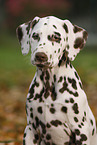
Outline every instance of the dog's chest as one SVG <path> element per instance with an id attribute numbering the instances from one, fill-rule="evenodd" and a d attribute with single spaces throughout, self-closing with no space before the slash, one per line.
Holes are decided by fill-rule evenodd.
<path id="1" fill-rule="evenodd" d="M 63 113 L 65 113 L 65 115 L 64 116 L 66 116 L 67 110 L 67 109 L 70 110 L 73 106 L 75 102 L 74 103 L 74 99 L 69 97 L 71 93 L 73 97 L 75 94 L 75 101 L 78 96 L 77 89 L 79 86 L 78 87 L 78 82 L 71 78 L 75 75 L 74 71 L 71 71 L 72 76 L 68 77 L 66 74 L 68 74 L 66 70 L 65 69 L 65 74 L 62 73 L 62 71 L 61 71 L 59 76 L 54 73 L 50 72 L 50 70 L 47 70 L 44 72 L 39 73 L 39 75 L 36 75 L 30 87 L 29 94 L 27 98 L 27 103 L 29 115 L 31 120 L 37 116 L 44 121 L 47 121 L 45 122 L 52 120 L 57 116 L 57 119 L 66 121 L 66 117 L 65 117 L 63 118 Z M 33 118 L 32 119 L 31 114 L 33 114 Z M 77 79 L 78 78 L 74 79 L 77 80 Z M 69 102 L 71 103 L 68 103 Z"/>

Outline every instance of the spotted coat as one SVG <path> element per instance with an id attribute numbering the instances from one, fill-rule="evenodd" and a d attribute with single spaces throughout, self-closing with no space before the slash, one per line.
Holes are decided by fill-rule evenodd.
<path id="1" fill-rule="evenodd" d="M 27 97 L 26 107 L 27 119 L 27 126 L 24 133 L 23 145 L 97 145 L 96 134 L 96 126 L 94 117 L 88 104 L 87 98 L 82 85 L 80 78 L 71 63 L 75 58 L 76 56 L 84 46 L 86 42 L 88 36 L 86 31 L 80 27 L 74 25 L 68 20 L 61 20 L 52 16 L 42 18 L 36 17 L 31 21 L 28 22 L 21 25 L 17 28 L 17 34 L 22 50 L 23 55 L 28 54 L 30 47 L 31 49 L 31 63 L 37 66 L 37 70 L 34 78 L 31 83 Z"/>

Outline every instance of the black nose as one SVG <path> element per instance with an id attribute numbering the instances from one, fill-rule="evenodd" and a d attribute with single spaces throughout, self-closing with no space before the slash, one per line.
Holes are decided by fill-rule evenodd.
<path id="1" fill-rule="evenodd" d="M 41 52 L 37 52 L 35 55 L 35 61 L 44 62 L 46 62 L 48 59 L 47 55 L 45 53 Z"/>

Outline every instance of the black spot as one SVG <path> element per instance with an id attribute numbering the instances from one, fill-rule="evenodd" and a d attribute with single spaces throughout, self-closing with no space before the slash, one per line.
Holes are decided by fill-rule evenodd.
<path id="1" fill-rule="evenodd" d="M 36 127 L 34 123 L 32 125 L 33 129 L 35 129 L 36 131 Z"/>
<path id="2" fill-rule="evenodd" d="M 65 48 L 63 51 L 63 55 L 59 61 L 58 67 L 59 65 L 59 67 L 63 65 L 66 65 L 67 68 L 68 64 L 70 67 L 70 62 L 68 56 L 68 52 L 65 51 Z"/>
<path id="3" fill-rule="evenodd" d="M 77 126 L 80 128 L 82 128 L 82 126 L 80 125 Z"/>
<path id="4" fill-rule="evenodd" d="M 69 127 L 65 124 L 67 123 L 62 124 L 67 128 Z"/>
<path id="5" fill-rule="evenodd" d="M 68 45 L 66 47 L 69 51 L 69 45 Z"/>
<path id="6" fill-rule="evenodd" d="M 26 137 L 26 133 L 24 133 L 24 139 Z"/>
<path id="7" fill-rule="evenodd" d="M 37 116 L 35 118 L 36 123 L 36 127 L 33 128 L 37 128 L 39 125 L 39 120 Z M 33 125 L 35 126 L 34 123 Z"/>
<path id="8" fill-rule="evenodd" d="M 70 98 L 70 103 L 74 103 L 74 99 L 72 98 Z"/>
<path id="9" fill-rule="evenodd" d="M 79 145 L 77 144 L 76 143 L 76 137 L 75 132 L 73 132 L 71 131 L 70 139 L 70 143 L 68 144 L 72 145 L 76 145 L 74 144 Z"/>
<path id="10" fill-rule="evenodd" d="M 26 145 L 25 140 L 24 138 L 23 141 L 23 145 Z"/>
<path id="11" fill-rule="evenodd" d="M 82 31 L 82 28 L 81 28 L 76 25 L 74 25 L 74 30 L 73 28 L 74 33 L 76 33 Z"/>
<path id="12" fill-rule="evenodd" d="M 31 26 L 31 22 L 30 20 L 27 24 L 26 22 L 27 26 L 26 28 L 27 32 L 27 36 L 29 33 L 29 31 Z"/>
<path id="13" fill-rule="evenodd" d="M 54 75 L 54 82 L 56 82 L 56 75 Z"/>
<path id="14" fill-rule="evenodd" d="M 67 107 L 63 106 L 61 109 L 62 112 L 67 113 Z"/>
<path id="15" fill-rule="evenodd" d="M 65 81 L 63 84 L 63 87 L 58 91 L 61 93 L 62 93 L 67 90 L 68 85 Z"/>
<path id="16" fill-rule="evenodd" d="M 54 107 L 54 104 L 51 104 L 52 107 Z"/>
<path id="17" fill-rule="evenodd" d="M 50 40 L 51 42 L 52 38 L 50 36 L 50 35 L 47 36 L 48 40 Z"/>
<path id="18" fill-rule="evenodd" d="M 35 25 L 39 22 L 40 19 L 32 21 L 31 25 L 32 29 L 33 29 Z"/>
<path id="19" fill-rule="evenodd" d="M 54 114 L 56 110 L 54 108 L 50 108 L 50 112 L 53 114 Z"/>
<path id="20" fill-rule="evenodd" d="M 38 107 L 37 109 L 40 114 L 44 113 L 43 112 L 42 107 Z"/>
<path id="21" fill-rule="evenodd" d="M 54 84 L 52 84 L 51 88 L 50 86 L 51 97 L 53 101 L 55 101 L 57 97 L 57 93 L 56 93 Z"/>
<path id="22" fill-rule="evenodd" d="M 49 95 L 49 93 L 47 89 L 45 91 L 44 98 L 47 99 Z"/>
<path id="23" fill-rule="evenodd" d="M 36 138 L 35 140 L 34 138 L 33 143 L 36 144 L 37 142 Z"/>
<path id="24" fill-rule="evenodd" d="M 56 29 L 58 28 L 54 25 L 52 26 Z"/>
<path id="25" fill-rule="evenodd" d="M 64 23 L 63 27 L 65 30 L 67 34 L 68 32 L 68 28 L 66 24 Z"/>
<path id="26" fill-rule="evenodd" d="M 79 85 L 82 90 L 83 88 L 81 81 L 80 83 L 79 81 Z"/>
<path id="27" fill-rule="evenodd" d="M 76 140 L 76 145 L 82 145 L 82 141 L 78 140 Z M 86 145 L 85 143 L 84 145 Z"/>
<path id="28" fill-rule="evenodd" d="M 72 108 L 73 109 L 75 114 L 78 114 L 79 112 L 78 108 L 78 104 L 76 103 L 75 103 Z"/>
<path id="29" fill-rule="evenodd" d="M 78 118 L 76 117 L 74 117 L 74 121 L 77 122 L 78 122 Z"/>
<path id="30" fill-rule="evenodd" d="M 90 119 L 90 122 L 93 127 L 93 121 L 94 120 Z"/>
<path id="31" fill-rule="evenodd" d="M 94 135 L 95 129 L 93 129 L 92 132 L 92 137 Z"/>
<path id="32" fill-rule="evenodd" d="M 57 35 L 60 36 L 62 35 L 58 32 L 53 32 Z"/>
<path id="33" fill-rule="evenodd" d="M 84 112 L 85 117 L 86 116 L 86 112 Z"/>
<path id="34" fill-rule="evenodd" d="M 45 124 L 41 121 L 40 120 L 40 125 L 42 129 L 42 133 L 45 134 L 46 134 L 46 129 Z"/>
<path id="35" fill-rule="evenodd" d="M 39 140 L 39 138 L 38 134 L 36 134 L 34 135 L 36 140 Z"/>
<path id="36" fill-rule="evenodd" d="M 72 64 L 70 62 L 70 68 L 72 68 Z"/>
<path id="37" fill-rule="evenodd" d="M 68 37 L 66 37 L 66 42 L 68 42 Z"/>
<path id="38" fill-rule="evenodd" d="M 73 88 L 76 90 L 77 90 L 76 81 L 73 79 L 68 78 L 69 83 L 71 83 Z"/>
<path id="39" fill-rule="evenodd" d="M 30 109 L 31 113 L 33 110 L 32 106 Z"/>
<path id="40" fill-rule="evenodd" d="M 76 82 L 73 78 L 72 80 L 72 86 L 76 91 L 77 89 Z"/>
<path id="41" fill-rule="evenodd" d="M 33 118 L 33 113 L 30 113 L 30 117 Z"/>
<path id="42" fill-rule="evenodd" d="M 40 76 L 41 81 L 43 81 L 44 76 L 44 72 L 42 72 L 42 74 Z"/>
<path id="43" fill-rule="evenodd" d="M 46 145 L 50 145 L 50 142 L 45 142 Z"/>
<path id="44" fill-rule="evenodd" d="M 66 81 L 66 77 L 64 75 L 64 81 Z"/>
<path id="45" fill-rule="evenodd" d="M 64 131 L 69 137 L 69 134 L 65 128 Z"/>
<path id="46" fill-rule="evenodd" d="M 51 123 L 53 126 L 57 127 L 58 125 L 62 125 L 62 122 L 58 120 L 52 120 Z"/>
<path id="47" fill-rule="evenodd" d="M 76 71 L 74 72 L 77 79 L 79 80 L 79 77 Z"/>
<path id="48" fill-rule="evenodd" d="M 31 130 L 31 128 L 29 127 L 30 132 Z"/>
<path id="49" fill-rule="evenodd" d="M 42 44 L 39 44 L 39 46 L 42 46 Z"/>
<path id="50" fill-rule="evenodd" d="M 60 51 L 60 47 L 58 50 L 58 54 Z"/>
<path id="51" fill-rule="evenodd" d="M 30 99 L 34 97 L 34 91 L 35 83 L 33 84 L 32 85 L 29 91 L 30 95 L 28 99 Z"/>
<path id="52" fill-rule="evenodd" d="M 76 49 L 80 48 L 81 50 L 84 46 L 84 39 L 79 37 L 75 40 L 74 45 L 75 50 Z"/>
<path id="53" fill-rule="evenodd" d="M 58 81 L 59 82 L 57 83 L 62 82 L 63 78 L 61 75 Z"/>
<path id="54" fill-rule="evenodd" d="M 87 140 L 87 136 L 84 134 L 79 135 L 81 136 L 80 142 L 81 141 L 86 141 Z"/>
<path id="55" fill-rule="evenodd" d="M 54 46 L 54 42 L 52 42 L 52 46 Z"/>
<path id="56" fill-rule="evenodd" d="M 86 42 L 88 35 L 88 34 L 85 30 L 83 33 L 83 37 L 85 40 Z"/>
<path id="57" fill-rule="evenodd" d="M 81 125 L 84 126 L 84 125 L 81 121 Z"/>
<path id="58" fill-rule="evenodd" d="M 52 54 L 50 54 L 50 60 L 52 58 Z"/>
<path id="59" fill-rule="evenodd" d="M 48 71 L 46 71 L 46 75 L 45 80 L 49 80 L 50 79 L 50 75 Z"/>
<path id="60" fill-rule="evenodd" d="M 38 87 L 39 87 L 39 83 L 37 82 L 35 82 L 35 86 Z"/>
<path id="61" fill-rule="evenodd" d="M 50 140 L 51 139 L 51 135 L 49 134 L 47 134 L 46 137 L 47 140 Z"/>
<path id="62" fill-rule="evenodd" d="M 84 117 L 83 116 L 82 121 L 85 122 L 86 118 Z"/>
<path id="63" fill-rule="evenodd" d="M 65 100 L 65 103 L 69 103 L 69 100 Z"/>
<path id="64" fill-rule="evenodd" d="M 47 23 L 44 23 L 44 25 L 47 25 Z"/>
<path id="65" fill-rule="evenodd" d="M 48 127 L 46 128 L 48 128 L 52 127 L 51 126 L 48 122 L 46 126 Z"/>
<path id="66" fill-rule="evenodd" d="M 76 135 L 80 135 L 80 131 L 77 129 L 75 129 L 75 133 Z"/>
<path id="67" fill-rule="evenodd" d="M 16 33 L 17 31 L 17 35 L 20 43 L 21 39 L 22 41 L 23 35 L 22 28 L 20 27 L 18 27 Z"/>

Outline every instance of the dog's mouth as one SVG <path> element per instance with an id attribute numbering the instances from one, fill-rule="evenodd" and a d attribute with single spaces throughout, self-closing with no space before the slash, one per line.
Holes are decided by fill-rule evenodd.
<path id="1" fill-rule="evenodd" d="M 37 66 L 37 67 L 41 69 L 44 68 L 42 69 L 52 68 L 52 67 L 49 62 L 41 63 L 43 62 L 35 62 L 33 63 L 32 61 L 32 64 Z"/>

